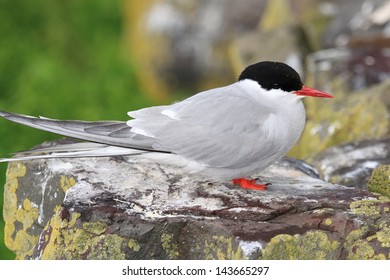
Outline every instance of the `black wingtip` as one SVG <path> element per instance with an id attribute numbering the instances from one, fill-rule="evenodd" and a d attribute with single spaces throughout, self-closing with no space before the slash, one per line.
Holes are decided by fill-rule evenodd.
<path id="1" fill-rule="evenodd" d="M 23 115 L 15 113 L 4 111 L 0 110 L 0 117 L 6 118 L 7 119 L 14 116 L 16 117 L 19 116 L 23 116 Z"/>
<path id="2" fill-rule="evenodd" d="M 9 115 L 9 113 L 5 111 L 0 110 L 0 116 L 3 117 L 7 117 L 5 116 Z"/>

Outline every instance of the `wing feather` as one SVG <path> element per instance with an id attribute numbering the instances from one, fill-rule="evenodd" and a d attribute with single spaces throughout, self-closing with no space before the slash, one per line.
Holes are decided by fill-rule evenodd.
<path id="1" fill-rule="evenodd" d="M 51 132 L 70 137 L 89 141 L 99 143 L 121 147 L 138 149 L 141 150 L 153 150 L 154 139 L 142 135 L 138 135 L 132 132 L 130 127 L 125 122 L 117 121 L 99 121 L 93 122 L 73 120 L 58 120 L 39 117 L 40 118 L 25 115 L 12 113 L 8 112 L 0 111 L 0 115 L 6 119 L 32 127 Z M 169 151 L 160 151 L 164 153 Z"/>
<path id="2" fill-rule="evenodd" d="M 183 101 L 169 106 L 148 108 L 133 112 L 129 112 L 129 115 L 138 118 L 128 121 L 128 125 L 139 131 L 152 135 L 156 141 L 154 147 L 165 149 L 191 160 L 199 162 L 209 166 L 223 168 L 241 168 L 251 161 L 274 153 L 277 148 L 278 144 L 267 141 L 270 132 L 263 124 L 272 114 L 269 108 L 265 105 L 260 104 L 249 96 L 243 96 L 242 90 L 237 83 L 231 86 L 212 90 L 200 93 Z"/>

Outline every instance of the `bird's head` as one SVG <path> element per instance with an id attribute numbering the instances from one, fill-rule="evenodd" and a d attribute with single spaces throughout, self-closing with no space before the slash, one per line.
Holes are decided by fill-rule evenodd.
<path id="1" fill-rule="evenodd" d="M 279 62 L 263 61 L 251 65 L 244 69 L 244 70 L 239 77 L 239 81 L 249 79 L 254 81 L 258 83 L 262 88 L 266 90 L 279 89 L 285 92 L 289 92 L 298 96 L 309 96 L 327 98 L 334 98 L 331 94 L 312 88 L 305 86 L 301 80 L 299 74 L 291 67 L 283 63 Z"/>

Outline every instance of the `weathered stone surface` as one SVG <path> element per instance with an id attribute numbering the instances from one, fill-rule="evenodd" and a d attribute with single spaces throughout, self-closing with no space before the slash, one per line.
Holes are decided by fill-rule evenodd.
<path id="1" fill-rule="evenodd" d="M 389 114 L 385 100 L 390 90 L 390 80 L 374 86 L 354 93 L 332 92 L 336 98 L 329 100 L 319 100 L 319 98 L 306 98 L 304 102 L 306 106 L 307 119 L 305 129 L 298 143 L 289 154 L 294 157 L 304 158 L 309 160 L 320 152 L 332 146 L 358 141 L 382 138 L 389 134 L 390 125 Z"/>
<path id="2" fill-rule="evenodd" d="M 382 259 L 390 257 L 390 200 L 361 189 L 327 183 L 318 178 L 315 171 L 303 162 L 287 159 L 271 167 L 261 174 L 262 180 L 273 183 L 266 192 L 245 190 L 229 184 L 218 182 L 210 182 L 201 177 L 185 174 L 178 168 L 135 158 L 92 158 L 88 159 L 53 159 L 10 163 L 7 174 L 4 216 L 6 224 L 6 244 L 21 259 L 37 258 L 42 259 L 349 259 L 353 258 Z"/>
<path id="3" fill-rule="evenodd" d="M 319 170 L 325 179 L 327 181 L 352 187 L 367 188 L 367 183 L 374 169 L 381 164 L 390 164 L 390 138 L 386 139 L 378 140 L 369 140 L 344 144 L 346 145 L 335 146 L 325 151 L 317 156 L 314 162 L 314 164 Z M 372 188 L 376 188 L 377 183 L 384 181 L 382 180 L 377 180 L 372 177 Z M 378 176 L 383 173 L 378 172 Z M 388 178 L 388 184 L 390 184 L 389 180 Z"/>
<path id="4" fill-rule="evenodd" d="M 231 40 L 230 45 L 230 59 L 237 75 L 248 65 L 261 61 L 274 60 L 286 63 L 293 67 L 296 71 L 303 75 L 303 58 L 308 54 L 308 46 L 303 43 L 305 36 L 304 30 L 298 25 L 293 25 L 289 25 L 270 30 L 256 30 L 251 32 L 247 32 Z M 283 45 L 283 48 L 275 48 L 275 45 Z M 261 46 L 261 52 L 259 52 L 259 46 Z"/>
<path id="5" fill-rule="evenodd" d="M 389 12 L 383 10 L 388 1 L 384 0 L 345 0 L 343 1 L 333 1 L 335 15 L 329 24 L 323 38 L 325 48 L 328 48 L 338 46 L 344 46 L 350 42 L 350 41 L 360 37 L 373 37 L 379 34 L 385 34 L 385 29 L 388 22 L 388 17 L 384 16 Z"/>

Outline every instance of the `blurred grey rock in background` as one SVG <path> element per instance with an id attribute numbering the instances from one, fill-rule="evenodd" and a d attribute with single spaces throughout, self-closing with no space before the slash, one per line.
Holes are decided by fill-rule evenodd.
<path id="1" fill-rule="evenodd" d="M 374 169 L 381 164 L 385 164 L 390 165 L 390 138 L 386 139 L 380 140 L 369 140 L 349 143 L 344 145 L 336 146 L 330 148 L 317 156 L 314 162 L 314 164 L 320 171 L 323 177 L 326 181 L 351 187 L 366 188 L 368 180 L 370 177 Z M 390 178 L 389 180 L 389 188 L 390 186 Z"/>

